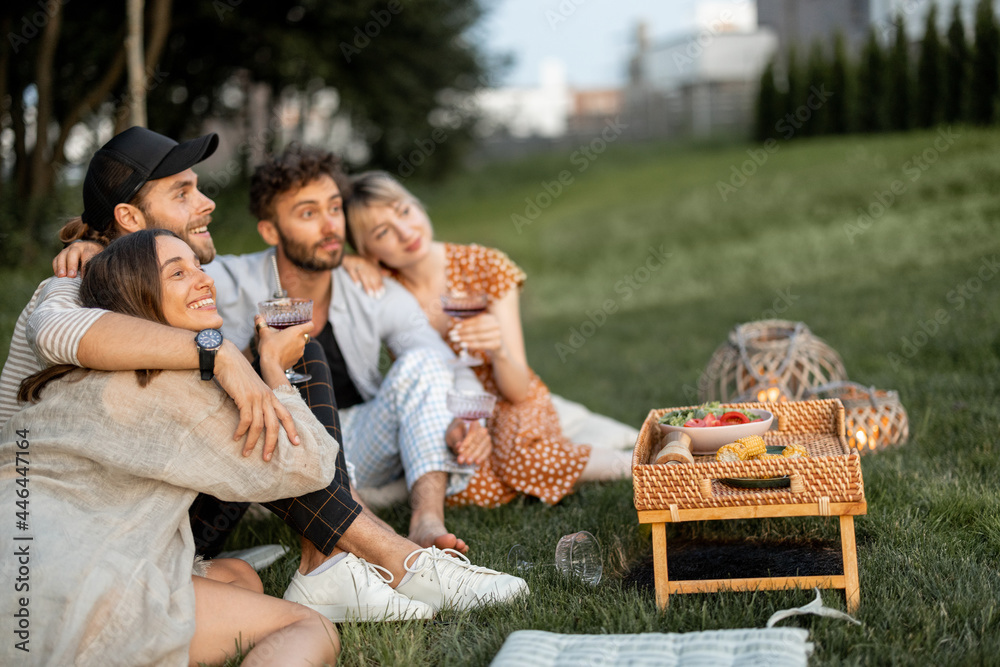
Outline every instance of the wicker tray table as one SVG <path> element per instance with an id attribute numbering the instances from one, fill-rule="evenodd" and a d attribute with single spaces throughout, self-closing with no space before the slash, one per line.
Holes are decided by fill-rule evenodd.
<path id="1" fill-rule="evenodd" d="M 860 599 L 854 526 L 854 516 L 867 513 L 859 455 L 849 450 L 845 437 L 844 406 L 836 399 L 779 403 L 734 403 L 726 405 L 735 409 L 763 408 L 775 414 L 775 425 L 764 437 L 768 445 L 804 444 L 810 456 L 804 458 L 717 462 L 713 456 L 695 457 L 695 464 L 667 465 L 649 463 L 652 454 L 659 449 L 662 436 L 658 424 L 659 417 L 676 408 L 652 410 L 644 422 L 634 450 L 632 464 L 635 507 L 641 524 L 652 524 L 654 575 L 657 607 L 665 608 L 670 594 L 710 592 L 722 590 L 753 590 L 821 587 L 844 589 L 848 610 L 856 610 Z M 843 575 L 804 576 L 675 581 L 668 579 L 666 523 L 793 516 L 839 516 Z M 719 480 L 729 478 L 764 478 L 790 476 L 790 487 L 773 489 L 732 488 Z"/>

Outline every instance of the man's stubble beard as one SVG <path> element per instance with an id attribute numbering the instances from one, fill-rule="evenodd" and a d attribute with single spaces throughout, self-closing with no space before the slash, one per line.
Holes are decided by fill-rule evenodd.
<path id="1" fill-rule="evenodd" d="M 142 207 L 138 206 L 146 219 L 146 229 L 165 229 L 173 232 L 191 248 L 201 264 L 208 264 L 216 257 L 216 250 L 210 234 L 207 240 L 194 240 L 190 238 L 188 230 L 195 227 L 208 226 L 211 221 L 211 216 L 205 216 L 199 219 L 193 224 L 187 225 L 179 232 L 163 222 Z"/>
<path id="2" fill-rule="evenodd" d="M 336 237 L 341 245 L 340 253 L 328 260 L 323 260 L 316 258 L 310 247 L 305 244 L 295 242 L 286 237 L 279 228 L 278 234 L 282 251 L 286 258 L 295 266 L 303 271 L 312 272 L 330 271 L 340 266 L 343 258 L 343 246 L 344 242 L 343 238 Z M 325 239 L 322 243 L 330 239 Z"/>

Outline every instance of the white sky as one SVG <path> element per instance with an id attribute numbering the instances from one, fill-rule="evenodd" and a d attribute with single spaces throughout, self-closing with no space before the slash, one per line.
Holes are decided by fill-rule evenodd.
<path id="1" fill-rule="evenodd" d="M 652 41 L 694 28 L 697 0 L 496 0 L 486 5 L 492 8 L 480 29 L 488 53 L 509 52 L 515 57 L 514 65 L 499 83 L 514 86 L 536 85 L 539 81 L 539 67 L 544 58 L 553 57 L 564 61 L 570 84 L 577 87 L 590 88 L 621 85 L 625 81 L 628 58 L 633 48 L 635 27 L 642 18 L 648 22 Z"/>

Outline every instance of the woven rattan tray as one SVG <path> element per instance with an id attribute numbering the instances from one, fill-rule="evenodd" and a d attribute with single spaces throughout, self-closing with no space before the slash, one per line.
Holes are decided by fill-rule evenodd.
<path id="1" fill-rule="evenodd" d="M 734 462 L 716 462 L 712 456 L 696 457 L 693 464 L 667 465 L 650 463 L 651 457 L 660 447 L 662 434 L 657 422 L 662 415 L 679 408 L 652 409 L 644 422 L 634 450 L 632 465 L 635 506 L 637 510 L 672 510 L 773 505 L 848 503 L 865 501 L 859 454 L 848 449 L 845 437 L 844 407 L 837 399 L 775 403 L 727 403 L 731 409 L 764 409 L 775 413 L 775 425 L 764 437 L 766 444 L 782 446 L 801 442 L 810 456 L 803 458 L 757 460 Z M 726 478 L 768 478 L 789 475 L 791 482 L 789 488 L 767 489 L 735 488 L 719 481 Z"/>

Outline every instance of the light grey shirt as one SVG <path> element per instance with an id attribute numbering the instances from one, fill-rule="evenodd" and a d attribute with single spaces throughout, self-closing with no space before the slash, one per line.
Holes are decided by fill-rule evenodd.
<path id="1" fill-rule="evenodd" d="M 332 271 L 333 292 L 328 316 L 336 341 L 342 352 L 350 378 L 363 398 L 369 402 L 377 393 L 383 377 L 379 367 L 382 343 L 397 358 L 410 349 L 427 348 L 438 351 L 443 358 L 453 359 L 455 355 L 436 330 L 431 326 L 416 300 L 408 291 L 392 279 L 384 279 L 385 294 L 379 300 L 371 297 L 352 281 L 342 266 Z M 272 298 L 278 284 L 271 259 L 274 248 L 252 254 L 219 256 L 203 268 L 216 281 L 217 307 L 225 323 L 222 330 L 225 337 L 242 349 L 246 348 L 254 334 L 253 316 L 258 312 L 257 303 Z M 482 391 L 481 385 L 469 367 L 458 367 L 456 371 L 456 387 L 468 391 Z"/>

